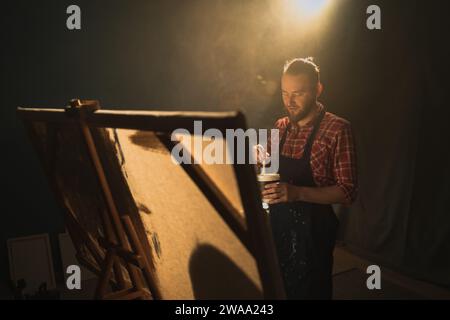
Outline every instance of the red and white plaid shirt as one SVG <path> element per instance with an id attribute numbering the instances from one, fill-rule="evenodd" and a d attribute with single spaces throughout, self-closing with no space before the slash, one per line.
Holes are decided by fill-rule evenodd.
<path id="1" fill-rule="evenodd" d="M 356 158 L 354 142 L 350 123 L 346 120 L 328 112 L 326 112 L 314 139 L 312 147 L 310 163 L 312 169 L 315 182 L 320 187 L 336 185 L 340 187 L 344 192 L 348 203 L 354 202 L 357 192 L 357 181 Z M 284 146 L 280 153 L 284 156 L 298 159 L 303 156 L 304 148 L 308 138 L 312 132 L 314 119 L 303 127 L 293 126 L 289 126 Z M 276 121 L 274 126 L 280 130 L 279 135 L 280 140 L 289 124 L 289 118 L 285 117 Z M 324 108 L 323 105 L 319 104 L 320 111 Z M 268 152 L 270 152 L 270 143 Z"/>

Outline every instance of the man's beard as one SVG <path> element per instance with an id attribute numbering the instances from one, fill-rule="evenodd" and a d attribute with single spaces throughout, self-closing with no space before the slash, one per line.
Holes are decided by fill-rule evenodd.
<path id="1" fill-rule="evenodd" d="M 289 119 L 292 124 L 294 124 L 303 119 L 307 117 L 313 109 L 315 103 L 312 103 L 304 107 L 299 113 L 295 114 L 293 114 L 287 109 Z"/>

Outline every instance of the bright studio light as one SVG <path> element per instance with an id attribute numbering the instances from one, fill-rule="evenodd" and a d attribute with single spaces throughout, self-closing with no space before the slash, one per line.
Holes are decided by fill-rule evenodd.
<path id="1" fill-rule="evenodd" d="M 286 0 L 288 9 L 293 11 L 291 12 L 299 17 L 307 18 L 312 18 L 318 15 L 326 6 L 329 0 Z"/>

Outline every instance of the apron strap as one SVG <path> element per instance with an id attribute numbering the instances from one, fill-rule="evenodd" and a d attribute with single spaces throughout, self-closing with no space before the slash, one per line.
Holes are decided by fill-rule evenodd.
<path id="1" fill-rule="evenodd" d="M 306 145 L 305 143 L 304 151 L 304 155 L 308 153 L 305 152 L 310 152 L 314 138 L 317 132 L 320 125 L 320 123 L 324 117 L 326 111 L 323 109 L 317 118 L 314 124 L 313 130 L 308 138 Z M 280 141 L 279 151 L 281 156 L 281 154 L 286 140 L 288 130 L 291 125 L 291 123 L 289 123 L 284 132 Z"/>
<path id="2" fill-rule="evenodd" d="M 304 155 L 310 155 L 312 148 L 313 143 L 315 136 L 317 133 L 320 126 L 320 124 L 324 116 L 325 112 L 325 110 L 323 110 L 319 115 L 316 121 L 315 122 L 314 127 L 312 131 L 304 148 Z"/>

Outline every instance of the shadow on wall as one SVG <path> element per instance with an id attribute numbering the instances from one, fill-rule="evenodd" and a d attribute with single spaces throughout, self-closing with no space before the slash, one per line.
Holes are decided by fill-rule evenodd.
<path id="1" fill-rule="evenodd" d="M 194 292 L 195 299 L 262 299 L 262 292 L 253 282 L 237 265 L 221 252 L 212 246 L 208 245 L 201 245 L 195 250 L 190 259 L 189 270 Z"/>

